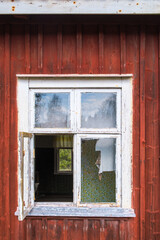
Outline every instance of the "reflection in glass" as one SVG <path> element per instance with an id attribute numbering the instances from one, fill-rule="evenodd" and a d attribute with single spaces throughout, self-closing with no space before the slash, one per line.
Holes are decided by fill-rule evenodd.
<path id="1" fill-rule="evenodd" d="M 70 98 L 69 93 L 36 93 L 35 96 L 35 127 L 46 128 L 69 128 L 70 126 Z"/>
<path id="2" fill-rule="evenodd" d="M 102 93 L 104 92 L 98 93 L 94 92 L 92 93 L 82 93 L 81 96 L 81 127 L 84 128 L 115 128 L 116 126 L 116 93 Z"/>
<path id="3" fill-rule="evenodd" d="M 81 202 L 115 202 L 115 184 L 116 186 L 115 177 L 115 166 L 116 144 L 116 138 L 101 138 L 99 139 L 82 139 L 81 162 Z"/>
<path id="4" fill-rule="evenodd" d="M 60 148 L 58 152 L 58 172 L 71 172 L 72 170 L 72 149 L 66 148 Z"/>

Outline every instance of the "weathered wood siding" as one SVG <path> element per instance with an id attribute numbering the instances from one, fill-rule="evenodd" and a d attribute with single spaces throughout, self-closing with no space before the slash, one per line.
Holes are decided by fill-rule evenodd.
<path id="1" fill-rule="evenodd" d="M 144 17 L 126 17 L 80 16 L 30 17 L 26 16 L 10 17 L 0 17 L 0 240 L 42 240 L 61 239 L 65 240 L 72 239 L 96 240 L 113 239 L 119 240 L 160 239 L 160 217 L 159 212 L 160 208 L 159 167 L 159 144 L 160 96 L 159 92 L 160 72 L 160 27 L 159 23 L 160 17 L 152 17 L 148 19 Z M 32 218 L 28 217 L 22 222 L 18 222 L 17 216 L 14 216 L 17 206 L 17 135 L 16 74 L 46 74 L 101 73 L 110 74 L 133 73 L 133 82 L 134 86 L 133 99 L 133 204 L 137 218 L 131 219 L 65 218 Z"/>

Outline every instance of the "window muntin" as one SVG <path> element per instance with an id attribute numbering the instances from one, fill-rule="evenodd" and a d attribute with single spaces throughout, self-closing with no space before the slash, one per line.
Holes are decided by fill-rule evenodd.
<path id="1" fill-rule="evenodd" d="M 24 76 L 19 77 L 18 95 L 19 121 L 19 131 L 30 131 L 34 134 L 45 134 L 70 133 L 74 134 L 74 160 L 74 176 L 74 199 L 73 204 L 76 206 L 82 205 L 92 207 L 90 203 L 81 204 L 80 199 L 80 178 L 81 180 L 80 172 L 81 168 L 80 163 L 80 157 L 79 153 L 81 152 L 79 138 L 82 133 L 84 138 L 89 134 L 98 136 L 98 134 L 112 135 L 119 136 L 121 144 L 118 144 L 116 139 L 117 148 L 119 146 L 122 151 L 116 152 L 117 155 L 121 160 L 122 170 L 118 170 L 120 166 L 116 169 L 117 172 L 122 178 L 120 182 L 116 182 L 116 191 L 117 201 L 115 205 L 111 203 L 96 205 L 102 207 L 107 205 L 109 206 L 120 206 L 123 208 L 131 208 L 131 149 L 132 143 L 131 139 L 132 127 L 132 85 L 131 76 L 112 77 L 112 76 L 104 77 L 98 76 L 88 76 L 84 80 L 82 76 L 78 76 L 77 83 L 73 76 L 68 79 L 64 77 L 57 80 L 55 75 L 49 80 L 39 77 L 36 81 L 32 76 L 30 80 Z M 70 129 L 34 128 L 34 121 L 32 121 L 34 114 L 33 106 L 33 101 L 27 96 L 30 96 L 30 92 L 46 92 L 46 88 L 48 92 L 68 92 L 76 90 L 78 96 L 78 91 L 90 91 L 90 89 L 94 91 L 105 91 L 121 92 L 116 96 L 119 96 L 117 111 L 117 128 L 99 129 L 89 129 L 80 128 L 80 108 L 74 108 L 72 103 L 76 101 L 71 101 L 71 127 Z M 80 106 L 80 96 L 77 101 L 77 106 Z M 26 101 L 22 103 L 25 97 Z M 75 117 L 76 121 L 72 121 Z M 70 95 L 75 96 L 75 93 Z M 22 121 L 21 116 L 24 116 Z M 26 120 L 28 116 L 28 123 Z"/>

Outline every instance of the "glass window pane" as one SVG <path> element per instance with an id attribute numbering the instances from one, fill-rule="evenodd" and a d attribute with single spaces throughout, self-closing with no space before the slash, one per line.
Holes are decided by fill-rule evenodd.
<path id="1" fill-rule="evenodd" d="M 71 172 L 72 170 L 72 149 L 62 148 L 60 150 L 59 148 L 58 157 L 58 171 L 61 172 Z"/>
<path id="2" fill-rule="evenodd" d="M 112 93 L 106 92 L 107 93 L 101 92 L 90 92 L 86 93 L 82 93 L 81 96 L 81 127 L 84 128 L 115 128 L 116 126 L 116 93 Z"/>
<path id="3" fill-rule="evenodd" d="M 36 93 L 35 96 L 35 127 L 46 128 L 69 128 L 70 126 L 70 94 L 68 93 Z"/>
<path id="4" fill-rule="evenodd" d="M 116 138 L 101 138 L 99 139 L 82 139 L 81 152 L 81 202 L 91 202 L 89 203 L 98 202 L 115 202 L 115 188 L 116 184 L 115 171 L 115 165 L 116 143 Z"/>

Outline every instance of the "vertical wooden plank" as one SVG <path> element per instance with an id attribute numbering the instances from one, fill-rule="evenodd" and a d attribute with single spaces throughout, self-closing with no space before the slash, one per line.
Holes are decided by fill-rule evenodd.
<path id="1" fill-rule="evenodd" d="M 79 73 L 80 75 L 82 68 L 82 27 L 79 23 L 77 26 L 77 73 Z"/>
<path id="2" fill-rule="evenodd" d="M 139 92 L 139 88 L 140 84 L 139 77 L 140 73 L 139 71 L 140 51 L 139 53 L 140 46 L 139 31 L 139 27 L 135 26 L 127 26 L 126 29 L 126 72 L 128 73 L 132 73 L 133 75 L 133 129 L 132 134 L 133 144 L 133 158 L 132 156 L 133 161 L 132 165 L 133 191 L 132 205 L 135 210 L 136 216 L 132 221 L 130 219 L 130 230 L 129 230 L 132 234 L 132 238 L 130 239 L 138 239 L 139 237 L 139 217 L 140 205 L 139 207 L 140 201 L 140 159 L 139 161 L 140 155 L 139 157 L 140 151 L 139 141 L 140 133 L 139 135 L 140 129 L 140 117 L 139 112 L 140 114 Z M 133 232 L 131 230 L 132 228 Z"/>
<path id="3" fill-rule="evenodd" d="M 26 240 L 26 227 L 28 227 L 27 222 L 26 220 L 19 222 L 19 235 L 18 239 L 22 239 Z"/>
<path id="4" fill-rule="evenodd" d="M 99 25 L 99 73 L 103 73 L 104 69 L 104 36 L 103 29 L 103 25 Z"/>
<path id="5" fill-rule="evenodd" d="M 56 240 L 56 239 L 60 240 L 64 239 L 63 224 L 63 220 L 48 220 L 48 227 L 47 240 L 51 240 L 55 239 Z"/>
<path id="6" fill-rule="evenodd" d="M 30 53 L 31 53 L 30 50 L 30 27 L 29 25 L 25 25 L 25 64 L 26 74 L 29 74 L 30 72 L 30 67 L 31 69 L 30 62 L 30 56 L 31 58 Z"/>
<path id="7" fill-rule="evenodd" d="M 68 224 L 67 239 L 67 240 L 70 239 L 82 240 L 83 238 L 83 220 L 71 219 L 69 219 L 68 222 L 67 226 Z"/>
<path id="8" fill-rule="evenodd" d="M 93 229 L 94 233 L 94 238 L 95 240 L 99 240 L 100 238 L 100 220 L 95 220 L 94 223 L 94 231 Z"/>
<path id="9" fill-rule="evenodd" d="M 113 221 L 109 221 L 109 226 L 108 226 L 110 230 L 111 228 L 112 234 L 112 238 L 110 239 L 114 239 L 119 240 L 119 221 L 115 221 L 117 220 Z M 126 238 L 129 239 L 131 238 Z"/>
<path id="10" fill-rule="evenodd" d="M 27 219 L 23 221 L 25 222 L 26 220 L 25 226 L 26 224 L 26 240 L 46 240 L 45 236 L 44 235 L 45 229 L 46 231 L 46 226 L 44 225 L 46 224 L 45 220 L 41 219 L 35 219 L 37 218 L 31 219 L 32 218 L 27 218 Z M 19 239 L 24 239 L 22 238 L 21 238 Z M 45 221 L 45 224 L 44 223 Z"/>
<path id="11" fill-rule="evenodd" d="M 57 40 L 58 53 L 57 60 L 57 73 L 61 73 L 62 67 L 62 25 L 58 25 L 58 29 Z"/>
<path id="12" fill-rule="evenodd" d="M 30 26 L 30 31 L 31 37 L 30 42 L 31 40 L 31 59 L 30 57 L 31 61 L 31 73 L 34 74 L 38 73 L 38 46 L 37 48 L 38 44 L 38 30 L 37 25 L 34 24 Z"/>
<path id="13" fill-rule="evenodd" d="M 84 25 L 83 28 L 83 33 L 82 38 L 83 43 L 82 54 L 82 63 L 83 73 L 94 74 L 95 72 L 95 74 L 99 72 L 99 57 L 98 51 L 99 53 L 99 48 L 98 41 L 99 43 L 98 32 L 98 26 L 96 25 Z"/>
<path id="14" fill-rule="evenodd" d="M 113 221 L 107 220 L 105 220 L 104 225 L 104 239 L 110 240 L 114 239 L 119 240 L 119 223 L 120 222 L 116 221 L 111 220 Z M 123 240 L 125 240 L 124 238 Z"/>
<path id="15" fill-rule="evenodd" d="M 41 224 L 41 229 L 42 227 L 41 234 L 41 239 L 43 240 L 47 240 L 48 238 L 48 219 L 46 218 L 42 218 L 41 220 L 40 218 Z"/>
<path id="16" fill-rule="evenodd" d="M 63 240 L 67 240 L 68 226 L 68 219 L 65 218 L 63 221 Z"/>
<path id="17" fill-rule="evenodd" d="M 82 240 L 83 238 L 83 220 L 82 219 L 78 220 L 80 219 L 76 220 L 74 220 L 74 238 L 71 239 Z"/>
<path id="18" fill-rule="evenodd" d="M 119 227 L 119 239 L 122 240 L 126 240 L 126 235 L 125 222 L 124 220 L 120 220 Z"/>
<path id="19" fill-rule="evenodd" d="M 3 196 L 2 192 L 3 188 L 3 168 L 2 170 L 3 164 L 3 157 L 2 152 L 4 144 L 4 137 L 3 139 L 4 133 L 4 126 L 3 128 L 4 120 L 4 93 L 5 95 L 4 88 L 5 87 L 4 80 L 4 26 L 0 25 L 0 56 L 1 54 L 0 63 L 0 114 L 1 112 L 0 117 L 0 239 L 2 239 L 2 235 L 3 223 L 2 219 L 3 211 Z"/>
<path id="20" fill-rule="evenodd" d="M 94 219 L 89 219 L 88 222 L 88 239 L 94 240 L 95 239 L 94 236 L 94 221 L 95 223 Z"/>
<path id="21" fill-rule="evenodd" d="M 57 228 L 57 220 L 48 220 L 47 223 L 48 226 L 47 231 L 47 240 L 55 239 L 59 238 L 57 239 L 61 239 L 60 236 L 57 236 L 57 230 L 56 232 Z"/>
<path id="22" fill-rule="evenodd" d="M 120 33 L 119 26 L 110 26 L 106 25 L 108 26 L 104 26 L 104 72 L 108 74 L 120 74 L 121 70 L 120 71 L 121 63 L 121 57 L 120 52 L 121 48 L 120 43 Z M 121 45 L 125 44 L 125 42 Z M 122 50 L 124 48 L 123 46 Z M 126 54 L 125 52 L 124 54 Z"/>
<path id="23" fill-rule="evenodd" d="M 32 219 L 28 218 L 25 220 L 26 230 L 26 240 L 31 240 L 31 230 L 32 232 L 31 220 Z M 21 228 L 20 230 L 20 235 L 21 233 Z M 21 240 L 21 235 L 20 238 Z"/>
<path id="24" fill-rule="evenodd" d="M 72 73 L 76 73 L 77 69 L 77 52 L 76 48 L 77 42 L 76 36 L 77 30 L 75 25 L 66 25 L 63 29 L 63 33 L 62 50 L 63 48 L 62 55 L 62 72 L 63 74 Z"/>
<path id="25" fill-rule="evenodd" d="M 146 81 L 145 89 L 146 99 L 146 110 L 147 108 L 146 115 L 146 235 L 148 239 L 154 239 L 154 232 L 156 232 L 156 215 L 159 210 L 159 200 L 157 194 L 159 191 L 159 131 L 158 126 L 159 128 L 158 117 L 158 100 L 159 102 L 158 96 L 159 92 L 158 91 L 158 35 L 156 27 L 149 27 L 148 25 L 146 32 L 146 52 L 145 69 L 146 73 L 145 77 Z"/>
<path id="26" fill-rule="evenodd" d="M 105 219 L 101 219 L 100 222 L 100 240 L 105 240 Z"/>
<path id="27" fill-rule="evenodd" d="M 88 239 L 95 240 L 101 239 L 100 238 L 100 221 L 98 220 L 93 219 L 89 219 L 88 222 Z"/>
<path id="28" fill-rule="evenodd" d="M 126 37 L 125 30 L 125 26 L 121 25 L 120 30 L 120 42 L 121 58 L 121 74 L 126 73 Z"/>
<path id="29" fill-rule="evenodd" d="M 75 239 L 74 236 L 75 238 L 74 233 L 74 220 L 68 220 L 68 228 L 67 235 L 67 239 Z"/>
<path id="30" fill-rule="evenodd" d="M 32 219 L 31 222 L 31 236 L 30 240 L 47 240 L 42 236 L 44 236 L 43 233 L 45 232 L 46 226 L 47 225 L 42 225 L 43 223 L 44 222 L 40 219 Z"/>
<path id="31" fill-rule="evenodd" d="M 92 240 L 96 239 L 94 237 L 95 231 L 94 233 L 95 225 L 95 220 L 93 219 L 90 220 L 89 218 L 88 223 L 89 223 L 88 226 L 88 238 Z"/>
<path id="32" fill-rule="evenodd" d="M 143 26 L 141 26 L 140 33 L 140 238 L 141 240 L 145 239 L 145 203 L 144 199 L 145 193 L 145 126 L 146 128 L 145 123 L 145 27 Z"/>
<path id="33" fill-rule="evenodd" d="M 41 72 L 42 72 L 43 66 L 43 25 L 38 25 L 38 71 Z"/>
<path id="34" fill-rule="evenodd" d="M 158 51 L 159 49 L 158 54 L 158 76 L 159 92 L 159 189 L 160 187 L 160 27 L 159 25 L 158 34 Z M 156 224 L 157 222 L 156 226 L 157 225 L 156 227 L 157 231 L 157 239 L 155 240 L 158 240 L 158 237 L 160 237 L 160 190 L 159 193 L 158 197 L 159 205 L 159 213 L 157 213 Z"/>
<path id="35" fill-rule="evenodd" d="M 11 239 L 17 239 L 19 235 L 19 223 L 17 218 L 14 214 L 18 204 L 18 199 L 17 178 L 17 173 L 18 169 L 17 164 L 18 160 L 18 141 L 17 143 L 18 136 L 17 129 L 18 119 L 16 112 L 17 114 L 17 95 L 16 91 L 17 87 L 17 82 L 16 75 L 17 73 L 22 74 L 20 73 L 25 73 L 25 30 L 24 25 L 20 25 L 16 29 L 14 25 L 11 25 L 11 61 L 10 72 L 11 76 L 10 89 L 10 96 L 11 94 L 10 103 L 10 157 L 10 180 L 11 178 L 10 185 L 10 190 L 11 188 L 10 194 L 11 202 L 10 200 L 11 228 Z"/>
<path id="36" fill-rule="evenodd" d="M 44 30 L 43 43 L 44 41 L 43 48 L 43 73 L 49 74 L 53 74 L 57 73 L 57 26 L 49 25 L 45 25 Z"/>
<path id="37" fill-rule="evenodd" d="M 10 29 L 9 25 L 5 25 L 5 31 L 4 58 L 4 98 L 3 102 L 4 110 L 4 126 L 3 124 L 4 130 L 3 134 L 4 142 L 2 152 L 3 163 L 2 170 L 3 168 L 2 191 L 2 196 L 3 200 L 2 202 L 3 210 L 2 227 L 3 225 L 2 232 L 3 240 L 9 240 L 10 238 L 10 190 L 9 192 L 10 186 L 10 168 L 9 161 L 10 153 L 9 155 L 10 137 Z"/>
<path id="38" fill-rule="evenodd" d="M 88 240 L 88 219 L 84 219 L 83 222 L 83 238 L 84 240 Z"/>

